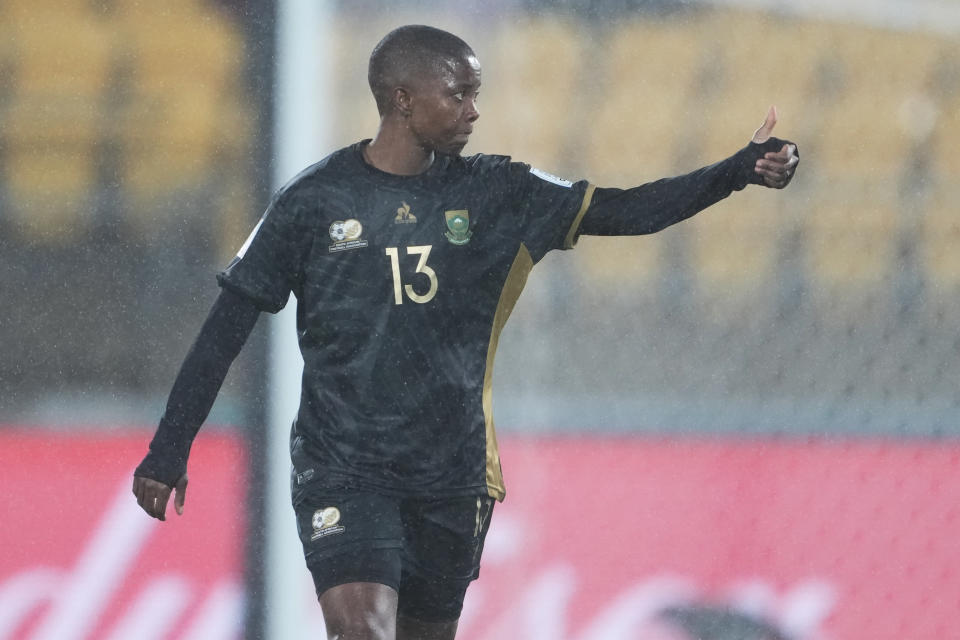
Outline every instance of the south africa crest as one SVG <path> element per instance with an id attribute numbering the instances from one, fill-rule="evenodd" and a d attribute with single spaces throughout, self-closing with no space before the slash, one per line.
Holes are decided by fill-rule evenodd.
<path id="1" fill-rule="evenodd" d="M 445 235 L 449 242 L 455 245 L 464 245 L 468 243 L 472 235 L 469 225 L 469 214 L 468 210 L 453 210 L 451 211 L 445 211 L 445 218 L 447 229 Z"/>

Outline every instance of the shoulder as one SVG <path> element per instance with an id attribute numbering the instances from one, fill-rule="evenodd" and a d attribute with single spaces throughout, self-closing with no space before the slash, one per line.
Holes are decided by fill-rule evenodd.
<path id="1" fill-rule="evenodd" d="M 310 196 L 312 191 L 326 187 L 333 183 L 341 182 L 354 176 L 356 172 L 352 170 L 350 161 L 355 151 L 355 144 L 333 152 L 324 158 L 302 170 L 282 186 L 276 193 L 279 199 L 288 199 L 295 198 L 306 191 Z"/>
<path id="2" fill-rule="evenodd" d="M 524 177 L 530 170 L 530 166 L 524 163 L 516 161 L 511 156 L 492 154 L 477 154 L 469 156 L 453 159 L 451 169 L 455 172 L 459 172 L 467 176 L 469 180 L 476 181 L 498 183 L 507 183 L 516 186 L 522 183 Z"/>
<path id="3" fill-rule="evenodd" d="M 466 170 L 477 173 L 510 171 L 513 168 L 527 166 L 522 163 L 516 162 L 509 156 L 505 155 L 489 154 L 481 154 L 458 158 Z"/>
<path id="4" fill-rule="evenodd" d="M 268 209 L 271 215 L 298 220 L 309 220 L 315 218 L 316 211 L 329 201 L 341 199 L 344 194 L 356 189 L 356 183 L 360 178 L 356 169 L 356 144 L 335 151 L 319 161 L 303 169 L 274 192 Z"/>
<path id="5" fill-rule="evenodd" d="M 465 165 L 470 171 L 480 174 L 501 175 L 515 184 L 538 183 L 544 182 L 567 188 L 573 185 L 574 181 L 563 178 L 535 167 L 527 163 L 513 160 L 510 156 L 499 155 L 478 154 L 462 159 Z"/>

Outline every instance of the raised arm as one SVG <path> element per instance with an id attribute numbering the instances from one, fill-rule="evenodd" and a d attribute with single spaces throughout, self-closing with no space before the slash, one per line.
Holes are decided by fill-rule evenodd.
<path id="1" fill-rule="evenodd" d="M 784 188 L 791 181 L 799 161 L 796 145 L 791 142 L 772 137 L 771 133 L 776 121 L 776 110 L 772 106 L 764 123 L 756 132 L 748 145 L 727 159 L 684 175 L 660 180 L 629 189 L 597 188 L 579 229 L 581 234 L 606 236 L 615 235 L 638 235 L 654 233 L 691 216 L 751 184 L 761 184 L 771 188 Z"/>
<path id="2" fill-rule="evenodd" d="M 165 412 L 150 444 L 149 451 L 134 473 L 133 490 L 139 505 L 151 516 L 164 521 L 166 505 L 172 489 L 176 487 L 175 507 L 178 514 L 182 514 L 187 480 L 186 465 L 192 443 L 200 427 L 208 415 L 231 365 L 248 338 L 259 315 L 259 310 L 246 298 L 224 288 L 214 304 L 196 340 L 185 358 L 168 399 Z"/>

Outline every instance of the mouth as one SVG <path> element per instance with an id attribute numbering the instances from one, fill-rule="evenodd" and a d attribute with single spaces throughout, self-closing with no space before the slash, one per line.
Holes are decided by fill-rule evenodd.
<path id="1" fill-rule="evenodd" d="M 460 151 L 469 143 L 469 138 L 472 132 L 472 128 L 455 132 L 448 140 L 446 145 L 448 148 L 448 152 L 459 156 Z"/>

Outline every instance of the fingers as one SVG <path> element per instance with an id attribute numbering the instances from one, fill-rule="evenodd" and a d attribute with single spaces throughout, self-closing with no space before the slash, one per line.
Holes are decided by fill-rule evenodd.
<path id="1" fill-rule="evenodd" d="M 134 476 L 133 492 L 137 497 L 137 501 L 140 507 L 149 515 L 162 521 L 165 520 L 165 511 L 171 490 L 169 486 L 154 480 L 148 478 Z"/>
<path id="2" fill-rule="evenodd" d="M 793 176 L 793 172 L 786 169 L 782 166 L 771 167 L 770 165 L 764 164 L 757 167 L 756 171 L 763 179 L 764 185 L 775 188 L 783 188 L 789 183 Z"/>
<path id="3" fill-rule="evenodd" d="M 761 176 L 765 185 L 774 188 L 782 188 L 788 185 L 792 178 L 799 162 L 795 146 L 791 144 L 786 144 L 777 152 L 769 152 L 756 161 L 755 172 Z"/>
<path id="4" fill-rule="evenodd" d="M 769 109 L 764 122 L 755 132 L 751 142 L 758 143 L 766 142 L 771 137 L 773 129 L 777 121 L 777 114 L 776 107 L 772 105 Z"/>
<path id="5" fill-rule="evenodd" d="M 175 490 L 176 493 L 175 498 L 175 510 L 178 515 L 182 515 L 183 513 L 185 501 L 185 494 L 188 482 L 188 478 L 186 474 L 184 474 L 177 483 Z"/>
<path id="6" fill-rule="evenodd" d="M 787 143 L 777 152 L 769 152 L 764 156 L 772 159 L 781 160 L 784 162 L 793 162 L 794 165 L 799 161 L 799 157 L 796 154 L 796 149 L 795 145 Z"/>

